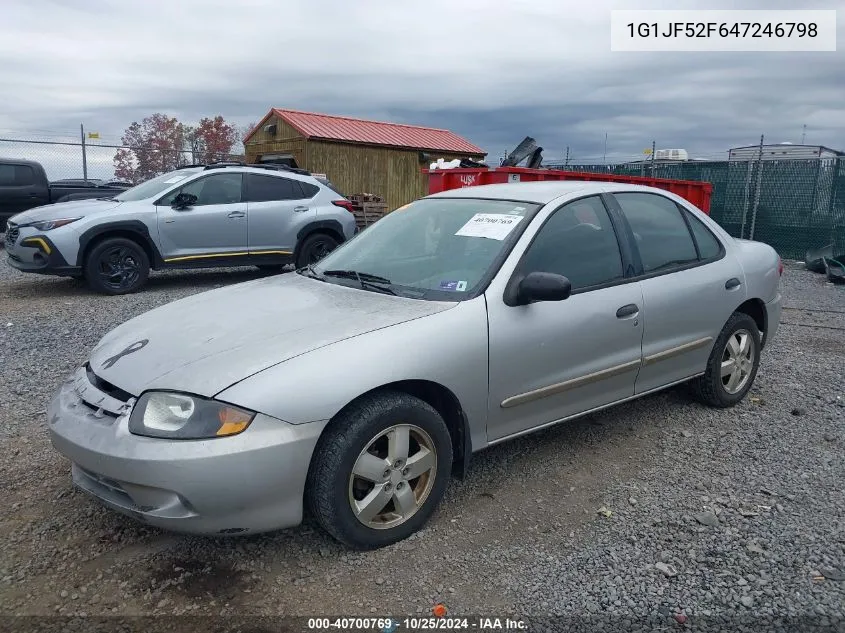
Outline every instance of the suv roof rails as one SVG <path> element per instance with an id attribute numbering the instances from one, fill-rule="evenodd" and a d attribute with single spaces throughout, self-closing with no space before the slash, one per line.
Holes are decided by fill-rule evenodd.
<path id="1" fill-rule="evenodd" d="M 206 170 L 227 167 L 240 167 L 247 166 L 246 164 L 241 162 L 226 161 L 219 162 L 203 165 L 205 171 Z"/>
<path id="2" fill-rule="evenodd" d="M 281 171 L 287 171 L 298 174 L 308 176 L 312 175 L 310 171 L 304 169 L 292 167 L 282 164 L 264 163 L 262 164 L 251 164 L 246 166 L 250 167 Z"/>
<path id="3" fill-rule="evenodd" d="M 266 163 L 250 164 L 239 162 L 219 162 L 205 165 L 189 165 L 184 167 L 202 167 L 206 170 L 230 167 L 243 167 L 263 169 L 277 171 L 286 171 L 302 175 L 311 176 L 311 172 L 304 169 L 296 168 L 281 164 Z"/>

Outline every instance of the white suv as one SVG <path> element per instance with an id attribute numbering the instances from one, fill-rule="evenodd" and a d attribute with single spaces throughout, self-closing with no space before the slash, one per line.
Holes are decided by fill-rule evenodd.
<path id="1" fill-rule="evenodd" d="M 109 198 L 53 204 L 32 209 L 9 218 L 5 241 L 9 265 L 26 272 L 84 277 L 93 289 L 108 294 L 125 294 L 137 290 L 146 282 L 150 269 L 190 268 L 253 265 L 275 269 L 292 262 L 299 268 L 315 262 L 355 234 L 356 226 L 351 203 L 325 182 L 305 172 L 277 166 L 222 163 L 203 166 L 190 166 L 166 173 Z"/>

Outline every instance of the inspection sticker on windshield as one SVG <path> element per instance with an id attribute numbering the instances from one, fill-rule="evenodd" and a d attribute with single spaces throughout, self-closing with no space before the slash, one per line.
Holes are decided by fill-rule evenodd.
<path id="1" fill-rule="evenodd" d="M 441 281 L 439 285 L 439 290 L 457 291 L 461 292 L 466 291 L 467 285 L 467 281 L 463 280 L 461 281 Z"/>
<path id="2" fill-rule="evenodd" d="M 522 219 L 522 216 L 506 214 L 486 213 L 477 213 L 462 227 L 454 234 L 460 236 L 481 237 L 498 240 L 504 240 Z"/>

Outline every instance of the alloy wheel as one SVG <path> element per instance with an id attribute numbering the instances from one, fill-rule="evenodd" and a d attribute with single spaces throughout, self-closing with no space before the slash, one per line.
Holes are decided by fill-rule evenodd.
<path id="1" fill-rule="evenodd" d="M 100 278 L 106 286 L 115 290 L 124 290 L 133 286 L 139 279 L 141 275 L 141 267 L 135 253 L 129 248 L 121 246 L 107 250 L 100 256 L 97 267 Z"/>
<path id="2" fill-rule="evenodd" d="M 330 253 L 333 249 L 332 245 L 326 240 L 321 240 L 314 243 L 309 250 L 307 259 L 309 264 L 314 264 L 318 262 Z"/>
<path id="3" fill-rule="evenodd" d="M 376 529 L 389 529 L 404 523 L 420 509 L 428 497 L 434 483 L 437 466 L 437 455 L 433 440 L 426 431 L 414 425 L 400 424 L 384 430 L 369 442 L 356 459 L 349 479 L 348 498 L 354 514 L 359 521 L 368 527 Z"/>
<path id="4" fill-rule="evenodd" d="M 751 333 L 744 329 L 740 329 L 733 333 L 728 339 L 722 355 L 721 366 L 721 380 L 723 387 L 727 393 L 732 395 L 741 391 L 747 383 L 751 375 L 754 365 L 754 349 Z"/>

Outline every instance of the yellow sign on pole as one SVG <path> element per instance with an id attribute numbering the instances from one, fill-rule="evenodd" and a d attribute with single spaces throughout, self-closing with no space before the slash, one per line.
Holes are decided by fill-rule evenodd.
<path id="1" fill-rule="evenodd" d="M 90 139 L 99 139 L 100 137 L 99 133 L 97 132 L 89 132 L 86 136 Z"/>
<path id="2" fill-rule="evenodd" d="M 652 154 L 652 150 L 651 148 L 647 148 L 643 150 L 643 154 L 647 155 L 651 155 Z"/>

